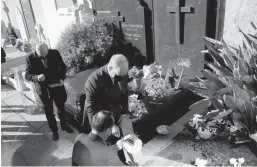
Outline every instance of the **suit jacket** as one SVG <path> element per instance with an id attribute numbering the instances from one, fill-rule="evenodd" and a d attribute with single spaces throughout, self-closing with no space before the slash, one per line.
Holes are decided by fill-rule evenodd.
<path id="1" fill-rule="evenodd" d="M 115 80 L 110 77 L 107 69 L 107 65 L 105 65 L 97 70 L 91 74 L 85 84 L 86 99 L 85 103 L 85 107 L 84 116 L 88 114 L 89 123 L 91 124 L 91 120 L 94 114 L 102 110 L 104 110 L 111 111 L 114 115 L 115 120 L 118 121 L 121 115 L 121 114 L 125 114 L 128 110 L 128 91 L 127 84 L 129 79 L 128 76 L 124 76 L 122 81 L 119 82 L 119 87 L 115 86 Z M 83 122 L 86 118 L 84 117 Z"/>
<path id="2" fill-rule="evenodd" d="M 87 135 L 83 133 L 77 136 L 73 149 L 72 158 L 72 166 L 121 166 L 125 165 L 120 159 L 119 157 L 123 155 L 123 150 L 119 150 L 114 146 L 107 146 L 106 142 L 96 135 L 92 133 L 90 133 Z"/>
<path id="3" fill-rule="evenodd" d="M 36 52 L 33 53 L 29 55 L 26 59 L 26 66 L 25 77 L 27 80 L 35 83 L 36 90 L 39 91 L 48 88 L 49 84 L 59 83 L 60 79 L 65 79 L 66 71 L 66 67 L 58 51 L 50 49 L 48 54 L 45 59 L 47 63 L 45 65 L 42 61 L 38 56 Z M 39 82 L 37 78 L 39 74 L 44 74 L 45 76 L 45 81 L 41 82 Z"/>

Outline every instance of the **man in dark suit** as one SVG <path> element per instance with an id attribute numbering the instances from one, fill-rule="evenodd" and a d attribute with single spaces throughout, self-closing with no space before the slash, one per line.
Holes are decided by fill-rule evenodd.
<path id="1" fill-rule="evenodd" d="M 26 65 L 25 77 L 27 80 L 35 83 L 36 90 L 43 105 L 43 106 L 49 126 L 53 133 L 53 140 L 58 140 L 59 138 L 57 123 L 53 111 L 53 100 L 58 110 L 58 114 L 60 121 L 61 128 L 69 133 L 74 131 L 67 125 L 66 120 L 64 105 L 67 99 L 67 94 L 63 82 L 65 78 L 66 72 L 66 67 L 62 59 L 62 58 L 57 50 L 49 50 L 47 45 L 43 43 L 36 45 L 36 51 L 28 56 L 26 60 Z"/>
<path id="2" fill-rule="evenodd" d="M 93 115 L 102 110 L 106 110 L 112 112 L 115 120 L 115 125 L 118 125 L 120 127 L 114 126 L 113 128 L 113 132 L 117 138 L 120 136 L 121 128 L 121 115 L 127 113 L 128 109 L 128 93 L 127 84 L 129 80 L 127 73 L 128 73 L 129 64 L 127 58 L 123 55 L 117 54 L 112 56 L 108 64 L 100 68 L 91 74 L 91 75 L 88 79 L 85 84 L 85 88 L 86 96 L 84 116 L 83 120 L 85 123 L 87 115 L 91 125 Z"/>
<path id="3" fill-rule="evenodd" d="M 114 119 L 111 112 L 105 111 L 100 111 L 93 116 L 91 125 L 93 130 L 87 135 L 83 133 L 79 134 L 76 139 L 73 149 L 72 158 L 72 166 L 124 166 L 125 159 L 120 158 L 124 157 L 123 146 L 125 141 L 119 140 L 116 145 L 110 146 L 107 145 L 108 141 L 107 139 L 109 135 L 111 135 L 112 131 L 112 127 L 114 123 Z"/>

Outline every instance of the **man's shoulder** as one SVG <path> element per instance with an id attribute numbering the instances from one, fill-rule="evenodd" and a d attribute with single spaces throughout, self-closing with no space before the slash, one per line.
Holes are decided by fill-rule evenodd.
<path id="1" fill-rule="evenodd" d="M 92 84 L 93 83 L 102 82 L 104 77 L 105 77 L 106 74 L 104 70 L 104 67 L 101 67 L 99 68 L 92 73 L 88 78 L 85 85 L 88 86 Z"/>
<path id="2" fill-rule="evenodd" d="M 33 52 L 31 53 L 28 55 L 27 54 L 26 60 L 29 61 L 33 61 L 31 60 L 35 58 L 35 52 Z"/>

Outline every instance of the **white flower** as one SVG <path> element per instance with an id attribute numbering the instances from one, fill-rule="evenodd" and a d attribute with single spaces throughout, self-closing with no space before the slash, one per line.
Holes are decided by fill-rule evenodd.
<path id="1" fill-rule="evenodd" d="M 240 130 L 235 126 L 231 126 L 230 129 L 230 133 L 232 133 L 238 130 Z"/>
<path id="2" fill-rule="evenodd" d="M 245 161 L 245 159 L 243 158 L 238 158 L 238 162 L 241 164 L 243 164 Z"/>
<path id="3" fill-rule="evenodd" d="M 212 134 L 209 130 L 205 129 L 203 131 L 203 129 L 201 126 L 200 129 L 199 127 L 197 131 L 199 136 L 199 137 L 203 139 L 207 139 L 211 138 Z"/>
<path id="4" fill-rule="evenodd" d="M 253 134 L 249 134 L 249 137 L 254 140 L 255 140 L 256 143 L 257 141 L 257 133 Z"/>
<path id="5" fill-rule="evenodd" d="M 232 157 L 229 161 L 231 165 L 236 165 L 237 163 L 237 159 L 233 158 Z"/>
<path id="6" fill-rule="evenodd" d="M 203 159 L 197 158 L 196 157 L 195 164 L 199 167 L 205 167 L 207 165 L 208 161 Z"/>

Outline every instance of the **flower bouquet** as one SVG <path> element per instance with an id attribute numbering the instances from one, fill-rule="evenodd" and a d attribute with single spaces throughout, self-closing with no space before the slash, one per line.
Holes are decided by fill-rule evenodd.
<path id="1" fill-rule="evenodd" d="M 145 82 L 145 87 L 143 89 L 143 95 L 149 98 L 150 101 L 157 102 L 163 102 L 163 100 L 173 94 L 174 90 L 168 82 L 166 82 L 166 80 L 162 78 L 154 79 L 152 79 Z"/>
<path id="2" fill-rule="evenodd" d="M 163 71 L 163 67 L 159 65 L 155 62 L 154 63 L 148 66 L 144 65 L 146 66 L 143 66 L 143 79 L 148 79 L 161 78 Z"/>
<path id="3" fill-rule="evenodd" d="M 201 115 L 197 114 L 195 114 L 193 119 L 191 119 L 189 123 L 186 126 L 190 132 L 191 131 L 196 137 L 196 139 L 206 139 L 204 140 L 210 139 L 214 137 L 224 137 L 222 136 L 228 137 L 237 131 L 239 129 L 235 129 L 235 126 L 232 126 L 232 125 L 229 121 L 221 119 L 216 119 L 210 120 L 204 119 Z"/>
<path id="4" fill-rule="evenodd" d="M 144 102 L 138 99 L 138 95 L 134 94 L 132 95 L 130 95 L 128 99 L 128 110 L 129 110 L 131 115 L 134 117 L 140 118 L 144 115 L 148 113 L 148 111 L 147 111 L 144 103 L 142 103 Z"/>

